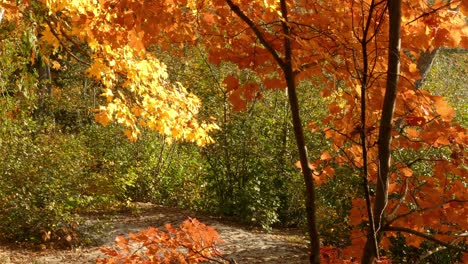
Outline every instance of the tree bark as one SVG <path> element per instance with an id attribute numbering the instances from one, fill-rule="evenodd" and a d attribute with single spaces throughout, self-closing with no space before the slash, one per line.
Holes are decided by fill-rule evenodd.
<path id="1" fill-rule="evenodd" d="M 385 216 L 385 210 L 388 200 L 388 186 L 391 158 L 391 138 L 392 122 L 396 99 L 399 76 L 400 60 L 401 4 L 401 0 L 388 1 L 389 23 L 389 30 L 388 63 L 386 89 L 384 99 L 380 124 L 378 144 L 379 168 L 375 201 L 374 206 L 375 227 L 377 239 L 380 241 L 383 233 L 382 227 Z M 373 242 L 368 240 L 365 246 L 362 261 L 363 264 L 370 264 L 374 262 L 375 256 Z"/>
<path id="2" fill-rule="evenodd" d="M 293 71 L 292 58 L 292 51 L 290 39 L 290 29 L 288 23 L 286 0 L 281 0 L 281 11 L 283 19 L 282 23 L 284 38 L 285 59 L 282 68 L 285 78 L 287 86 L 288 96 L 292 117 L 294 132 L 298 149 L 302 171 L 306 189 L 306 201 L 305 201 L 308 224 L 309 238 L 311 246 L 310 263 L 312 264 L 316 264 L 320 263 L 320 243 L 316 218 L 315 191 L 315 185 L 312 176 L 312 171 L 309 165 L 309 161 L 304 136 L 302 124 L 300 116 L 298 99 L 296 91 L 295 75 Z"/>
<path id="3" fill-rule="evenodd" d="M 300 117 L 298 100 L 296 90 L 296 86 L 292 69 L 290 66 L 285 73 L 285 76 L 287 84 L 288 96 L 292 117 L 294 132 L 299 153 L 300 161 L 306 189 L 306 202 L 305 200 L 309 237 L 311 248 L 310 263 L 316 264 L 320 263 L 320 241 L 317 227 L 315 197 L 315 187 L 312 176 L 312 171 L 309 165 L 308 156 L 305 144 L 303 129 Z"/>

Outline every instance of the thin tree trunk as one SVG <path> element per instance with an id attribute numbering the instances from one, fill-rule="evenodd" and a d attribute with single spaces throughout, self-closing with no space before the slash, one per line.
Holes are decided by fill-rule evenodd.
<path id="1" fill-rule="evenodd" d="M 38 119 L 41 124 L 44 122 L 44 118 L 49 110 L 48 100 L 50 99 L 51 94 L 52 90 L 51 81 L 51 74 L 49 64 L 43 59 L 42 55 L 39 55 L 37 60 L 33 66 L 35 67 L 38 73 L 38 103 L 37 108 L 34 112 L 34 114 Z"/>
<path id="2" fill-rule="evenodd" d="M 305 201 L 308 224 L 309 238 L 311 245 L 310 264 L 320 264 L 320 243 L 316 218 L 315 191 L 315 187 L 312 175 L 312 171 L 310 167 L 305 142 L 302 124 L 300 116 L 298 100 L 296 90 L 295 75 L 294 77 L 292 62 L 292 50 L 289 35 L 290 37 L 290 29 L 288 23 L 286 0 L 281 0 L 281 9 L 283 20 L 282 22 L 283 32 L 285 36 L 284 40 L 285 56 L 284 66 L 282 67 L 286 81 L 289 101 L 292 117 L 294 132 L 298 149 L 302 171 L 306 188 L 306 201 Z"/>
<path id="3" fill-rule="evenodd" d="M 309 237 L 311 248 L 310 263 L 316 264 L 320 263 L 320 241 L 316 221 L 315 188 L 312 176 L 312 171 L 309 165 L 308 157 L 304 137 L 303 129 L 299 111 L 298 98 L 297 99 L 296 88 L 292 68 L 291 68 L 285 73 L 287 84 L 288 96 L 292 117 L 294 132 L 299 153 L 301 168 L 302 166 L 302 171 L 306 188 L 306 201 L 305 201 L 308 226 Z"/>
<path id="4" fill-rule="evenodd" d="M 380 126 L 378 143 L 379 165 L 375 203 L 374 206 L 375 228 L 378 240 L 381 239 L 383 232 L 381 229 L 385 215 L 385 210 L 388 200 L 388 186 L 391 158 L 391 138 L 392 122 L 396 100 L 400 63 L 400 53 L 401 9 L 401 0 L 388 1 L 389 23 L 390 24 L 389 31 L 388 64 L 386 88 Z M 375 254 L 373 242 L 368 240 L 365 245 L 362 263 L 369 264 L 374 263 Z"/>
<path id="5" fill-rule="evenodd" d="M 296 90 L 295 75 L 293 71 L 292 59 L 291 34 L 288 22 L 288 16 L 286 0 L 280 0 L 282 20 L 281 22 L 284 36 L 283 37 L 284 44 L 283 48 L 284 58 L 282 58 L 272 45 L 266 39 L 261 31 L 254 22 L 241 11 L 239 7 L 231 0 L 225 0 L 232 11 L 242 19 L 252 30 L 262 44 L 270 53 L 281 68 L 287 85 L 288 96 L 292 117 L 294 131 L 299 154 L 300 162 L 305 183 L 306 191 L 306 197 L 305 202 L 309 236 L 311 247 L 310 263 L 315 264 L 320 264 L 320 243 L 316 218 L 315 191 L 315 187 L 306 149 L 302 124 L 300 117 L 298 100 Z"/>
<path id="6" fill-rule="evenodd" d="M 367 239 L 373 243 L 373 253 L 378 259 L 380 256 L 378 242 L 376 235 L 375 224 L 375 219 L 373 214 L 370 194 L 368 166 L 368 150 L 366 138 L 367 138 L 367 129 L 366 125 L 367 121 L 367 91 L 370 71 L 369 68 L 369 56 L 367 46 L 369 43 L 368 37 L 371 26 L 372 18 L 374 15 L 376 6 L 374 1 L 372 1 L 369 11 L 366 24 L 363 32 L 363 36 L 361 40 L 361 49 L 363 58 L 363 66 L 361 80 L 361 117 L 360 115 L 361 123 L 360 135 L 363 163 L 362 171 L 363 187 L 366 204 L 367 212 L 370 228 Z"/>

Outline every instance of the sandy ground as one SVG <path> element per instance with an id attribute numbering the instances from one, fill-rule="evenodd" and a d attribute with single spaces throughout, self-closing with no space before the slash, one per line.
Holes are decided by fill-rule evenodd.
<path id="1" fill-rule="evenodd" d="M 18 264 L 29 263 L 33 264 L 60 263 L 70 264 L 87 263 L 95 263 L 97 257 L 105 256 L 98 250 L 103 246 L 112 246 L 116 235 L 124 235 L 130 232 L 136 232 L 150 226 L 161 227 L 166 223 L 170 223 L 177 228 L 187 217 L 194 217 L 217 230 L 221 237 L 226 243 L 220 247 L 224 258 L 229 260 L 233 263 L 243 264 L 256 263 L 307 263 L 307 244 L 303 237 L 298 235 L 296 231 L 283 229 L 267 232 L 249 229 L 244 226 L 226 220 L 214 218 L 190 211 L 147 204 L 141 204 L 139 212 L 130 214 L 121 214 L 106 220 L 108 227 L 105 232 L 99 237 L 100 242 L 98 246 L 93 247 L 75 248 L 71 250 L 47 250 L 37 251 L 21 249 L 14 249 L 4 246 L 0 246 L 0 264 Z"/>

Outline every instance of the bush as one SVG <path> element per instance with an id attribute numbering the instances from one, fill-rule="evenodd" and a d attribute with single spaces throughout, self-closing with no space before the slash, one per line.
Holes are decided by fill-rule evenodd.
<path id="1" fill-rule="evenodd" d="M 48 241 L 66 241 L 70 243 L 76 239 L 77 218 L 74 212 L 82 199 L 80 189 L 84 183 L 80 181 L 84 176 L 89 158 L 85 147 L 79 139 L 73 136 L 52 133 L 47 135 L 37 133 L 37 125 L 31 119 L 23 119 L 25 125 L 15 121 L 4 123 L 2 127 L 3 132 L 0 138 L 0 154 L 2 158 L 0 162 L 0 183 L 0 209 L 0 230 L 1 238 L 18 242 L 29 242 L 36 243 Z"/>
<path id="2" fill-rule="evenodd" d="M 219 260 L 222 256 L 217 248 L 218 244 L 223 243 L 218 234 L 213 228 L 206 225 L 193 218 L 189 218 L 182 223 L 179 229 L 174 228 L 169 224 L 164 225 L 167 231 L 162 231 L 152 227 L 134 234 L 135 233 L 129 233 L 129 240 L 121 236 L 116 237 L 115 243 L 118 248 L 117 250 L 110 248 L 103 248 L 102 252 L 109 256 L 109 258 L 98 258 L 97 264 L 112 263 L 192 263 L 196 263 L 215 260 Z"/>

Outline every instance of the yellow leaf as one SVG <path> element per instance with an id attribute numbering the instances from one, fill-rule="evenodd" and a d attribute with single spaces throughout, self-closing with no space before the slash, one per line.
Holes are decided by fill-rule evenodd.
<path id="1" fill-rule="evenodd" d="M 55 50 L 56 48 L 57 50 L 60 45 L 60 43 L 51 31 L 49 27 L 45 25 L 45 29 L 42 33 L 41 41 L 45 42 L 52 46 L 54 49 Z"/>
<path id="2" fill-rule="evenodd" d="M 87 73 L 92 77 L 97 78 L 95 79 L 99 79 L 101 78 L 102 68 L 103 65 L 102 64 L 100 61 L 101 60 L 95 60 L 87 70 Z"/>
<path id="3" fill-rule="evenodd" d="M 59 70 L 61 67 L 60 63 L 54 60 L 51 60 L 52 67 L 51 65 L 51 67 L 56 70 Z"/>

